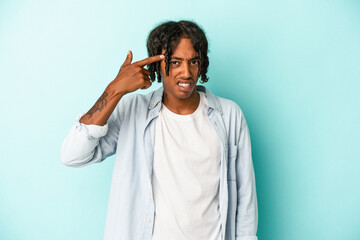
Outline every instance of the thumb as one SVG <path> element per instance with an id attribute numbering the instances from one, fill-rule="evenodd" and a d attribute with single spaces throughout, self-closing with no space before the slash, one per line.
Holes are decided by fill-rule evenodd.
<path id="1" fill-rule="evenodd" d="M 126 58 L 120 69 L 120 70 L 126 66 L 131 64 L 133 56 L 131 51 L 129 50 Z"/>

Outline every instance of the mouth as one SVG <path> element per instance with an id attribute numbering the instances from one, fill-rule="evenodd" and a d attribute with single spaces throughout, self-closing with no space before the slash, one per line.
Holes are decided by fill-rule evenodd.
<path id="1" fill-rule="evenodd" d="M 181 91 L 187 91 L 191 90 L 193 84 L 191 83 L 193 82 L 183 81 L 179 81 L 177 84 L 179 87 Z"/>

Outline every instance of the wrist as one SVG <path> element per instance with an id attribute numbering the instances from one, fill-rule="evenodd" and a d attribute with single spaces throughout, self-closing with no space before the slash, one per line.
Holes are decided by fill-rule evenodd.
<path id="1" fill-rule="evenodd" d="M 117 86 L 116 86 L 112 83 L 110 83 L 105 90 L 105 92 L 109 95 L 111 99 L 116 98 L 114 99 L 120 100 L 124 95 L 128 93 L 126 90 L 122 89 Z"/>

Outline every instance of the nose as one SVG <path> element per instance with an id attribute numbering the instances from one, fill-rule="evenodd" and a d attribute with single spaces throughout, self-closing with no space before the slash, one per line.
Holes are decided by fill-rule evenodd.
<path id="1" fill-rule="evenodd" d="M 184 78 L 190 78 L 191 76 L 190 68 L 189 63 L 184 63 L 183 66 L 182 70 L 182 74 Z"/>

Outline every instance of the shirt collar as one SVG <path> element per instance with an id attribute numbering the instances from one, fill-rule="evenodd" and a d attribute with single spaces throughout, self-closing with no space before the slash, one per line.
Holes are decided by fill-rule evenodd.
<path id="1" fill-rule="evenodd" d="M 222 110 L 219 101 L 216 96 L 211 93 L 206 87 L 201 85 L 197 85 L 195 89 L 199 92 L 204 92 L 206 97 L 207 97 L 208 103 L 208 107 L 217 111 L 221 114 L 222 114 Z M 163 93 L 163 88 L 161 85 L 161 87 L 154 91 L 151 97 L 149 105 L 149 109 L 152 109 L 156 107 L 160 102 L 161 105 L 162 101 Z"/>

